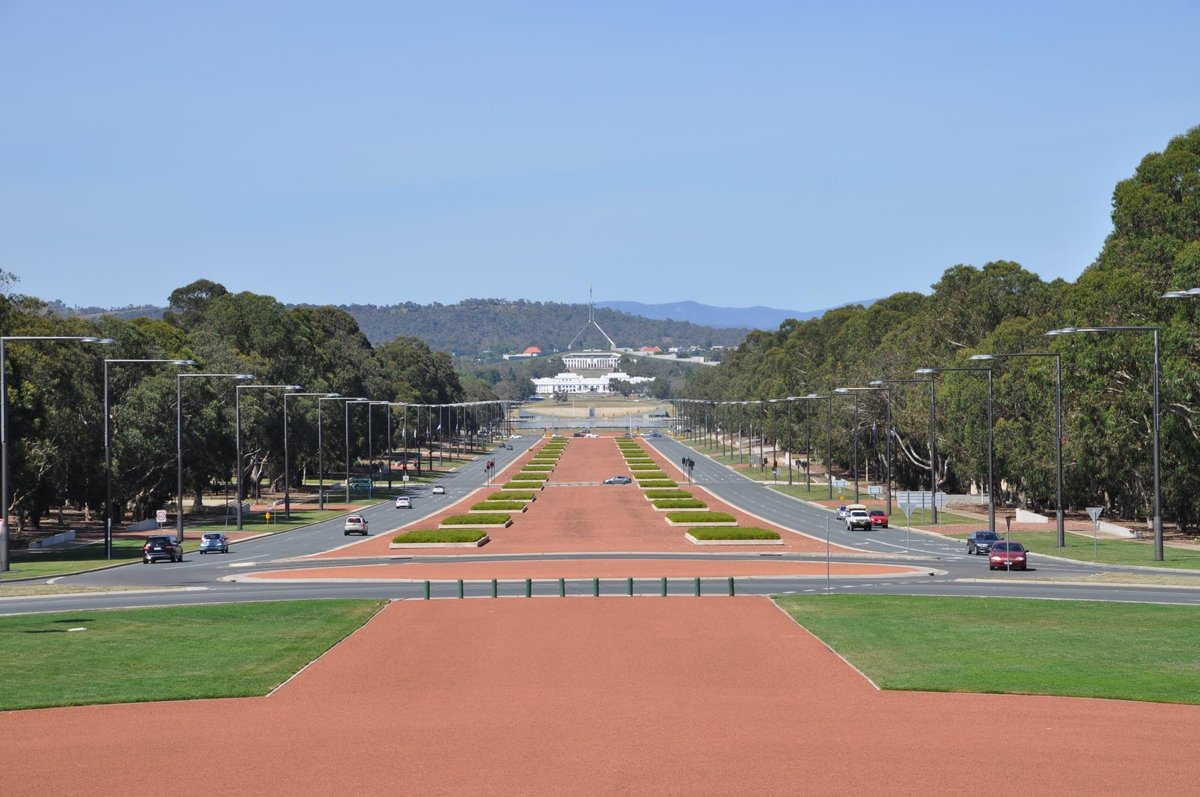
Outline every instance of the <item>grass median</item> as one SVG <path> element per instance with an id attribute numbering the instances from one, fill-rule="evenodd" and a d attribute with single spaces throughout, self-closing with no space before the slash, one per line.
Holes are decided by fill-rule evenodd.
<path id="1" fill-rule="evenodd" d="M 962 597 L 836 596 L 779 596 L 775 601 L 796 620 L 885 689 L 948 692 L 1034 694 L 1200 704 L 1200 692 L 1196 688 L 1196 639 L 1200 631 L 1200 608 L 1185 606 L 1083 601 L 1004 600 Z"/>
<path id="2" fill-rule="evenodd" d="M 328 601 L 297 601 L 28 615 L 0 618 L 0 642 L 6 654 L 0 658 L 0 710 L 61 706 L 264 695 L 361 626 L 384 605 L 384 601 L 332 600 Z"/>

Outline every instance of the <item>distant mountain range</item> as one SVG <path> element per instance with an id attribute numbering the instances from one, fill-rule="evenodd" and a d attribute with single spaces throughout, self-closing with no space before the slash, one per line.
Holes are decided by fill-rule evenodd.
<path id="1" fill-rule="evenodd" d="M 780 309 L 762 306 L 743 308 L 717 307 L 690 301 L 685 301 L 663 304 L 648 304 L 632 301 L 608 301 L 595 303 L 599 306 L 651 319 L 685 321 L 704 326 L 725 328 L 775 330 L 787 319 L 807 320 L 825 314 L 825 309 L 806 311 Z M 846 303 L 870 305 L 873 299 Z"/>

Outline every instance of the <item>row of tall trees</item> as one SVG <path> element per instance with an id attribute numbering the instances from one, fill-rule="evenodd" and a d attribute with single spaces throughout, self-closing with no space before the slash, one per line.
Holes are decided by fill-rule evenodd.
<path id="1" fill-rule="evenodd" d="M 414 338 L 398 338 L 373 348 L 348 312 L 332 307 L 288 308 L 270 296 L 230 292 L 217 283 L 202 279 L 172 292 L 164 319 L 107 317 L 92 321 L 58 316 L 42 300 L 12 293 L 13 277 L 2 274 L 3 294 L 0 298 L 0 334 L 7 336 L 94 336 L 114 339 L 114 345 L 10 341 L 7 352 L 10 512 L 18 530 L 37 525 L 54 507 L 84 507 L 102 517 L 104 501 L 103 380 L 104 359 L 195 359 L 197 372 L 253 374 L 258 384 L 297 384 L 309 392 L 332 392 L 375 400 L 433 404 L 496 399 L 489 386 L 474 379 L 468 392 L 451 366 L 451 358 Z M 112 437 L 114 514 L 142 518 L 170 501 L 176 485 L 176 367 L 138 363 L 112 363 L 109 381 Z M 214 484 L 240 478 L 251 496 L 261 481 L 281 484 L 283 422 L 280 391 L 248 390 L 242 392 L 242 468 L 234 474 L 234 382 L 226 379 L 183 379 L 185 489 L 196 499 Z M 288 402 L 291 479 L 314 469 L 317 456 L 316 399 L 298 397 Z M 380 451 L 386 440 L 384 408 L 376 407 L 374 447 Z M 367 424 L 353 423 L 356 450 L 363 450 Z M 341 432 L 341 405 L 325 404 L 326 423 L 332 410 Z M 341 447 L 328 446 L 327 462 L 342 462 Z M 367 408 L 352 408 L 360 420 Z"/>
<path id="2" fill-rule="evenodd" d="M 1061 353 L 1063 370 L 1065 503 L 1069 507 L 1104 505 L 1109 515 L 1127 519 L 1149 517 L 1152 511 L 1153 354 L 1151 332 L 1120 332 L 1046 337 L 1045 332 L 1062 327 L 1149 326 L 1161 329 L 1161 467 L 1164 516 L 1189 528 L 1200 522 L 1200 433 L 1196 411 L 1200 410 L 1200 299 L 1163 299 L 1164 292 L 1200 286 L 1200 127 L 1170 141 L 1164 152 L 1150 153 L 1113 194 L 1113 229 L 1096 261 L 1074 282 L 1046 282 L 1014 262 L 996 261 L 980 267 L 958 265 L 946 270 L 929 295 L 900 292 L 869 305 L 840 308 L 812 321 L 787 321 L 775 332 L 755 332 L 718 367 L 697 372 L 681 395 L 702 400 L 758 400 L 865 386 L 872 380 L 913 379 L 916 368 L 992 367 L 994 376 L 994 451 L 998 498 L 1020 505 L 1047 509 L 1055 499 L 1055 358 L 1041 357 L 970 361 L 971 354 Z M 854 434 L 858 435 L 860 462 L 869 457 L 873 474 L 886 473 L 885 401 L 890 400 L 898 454 L 894 473 L 902 487 L 929 489 L 929 384 L 889 383 L 887 392 L 859 393 L 859 427 L 851 431 L 852 397 L 834 399 L 834 467 L 849 468 Z M 954 490 L 987 483 L 986 373 L 945 371 L 937 375 L 937 488 Z M 787 440 L 790 414 L 793 440 L 806 439 L 805 412 L 822 412 L 810 425 L 824 452 L 825 404 L 800 401 L 795 412 L 767 415 L 771 436 Z"/>

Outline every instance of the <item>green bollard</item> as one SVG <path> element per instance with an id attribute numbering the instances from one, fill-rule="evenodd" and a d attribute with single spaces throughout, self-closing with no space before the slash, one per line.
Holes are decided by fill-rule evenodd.
<path id="1" fill-rule="evenodd" d="M 628 595 L 632 597 L 634 594 L 634 578 L 630 576 L 627 580 L 627 587 Z"/>
<path id="2" fill-rule="evenodd" d="M 694 585 L 694 592 L 696 597 L 701 597 L 701 577 L 696 577 Z"/>
<path id="3" fill-rule="evenodd" d="M 429 580 L 425 580 L 424 585 L 424 599 L 429 600 L 431 596 L 431 588 Z"/>
<path id="4" fill-rule="evenodd" d="M 600 579 L 596 576 L 593 580 L 593 597 L 600 597 Z"/>
<path id="5" fill-rule="evenodd" d="M 735 596 L 735 582 L 734 577 L 728 577 L 728 596 Z"/>
<path id="6" fill-rule="evenodd" d="M 668 593 L 668 581 L 667 577 L 662 577 L 661 582 L 661 596 L 666 597 Z"/>
<path id="7" fill-rule="evenodd" d="M 525 581 L 525 597 L 529 598 L 532 597 L 532 579 L 528 577 Z"/>
<path id="8" fill-rule="evenodd" d="M 463 579 L 458 579 L 457 584 L 457 595 L 459 599 L 464 599 L 464 583 Z"/>
<path id="9" fill-rule="evenodd" d="M 560 577 L 559 582 L 559 597 L 565 597 L 566 593 L 565 588 L 565 578 Z"/>
<path id="10" fill-rule="evenodd" d="M 497 579 L 493 578 L 491 581 L 491 598 L 498 598 L 498 584 Z"/>

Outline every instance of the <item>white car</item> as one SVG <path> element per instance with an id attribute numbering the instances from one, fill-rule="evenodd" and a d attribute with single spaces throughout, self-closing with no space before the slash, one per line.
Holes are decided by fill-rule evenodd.
<path id="1" fill-rule="evenodd" d="M 845 518 L 847 530 L 861 529 L 867 531 L 872 530 L 872 522 L 867 511 L 860 509 L 849 509 Z"/>
<path id="2" fill-rule="evenodd" d="M 360 515 L 349 515 L 344 522 L 344 535 L 357 534 L 368 535 L 368 521 Z"/>
<path id="3" fill-rule="evenodd" d="M 434 484 L 431 489 L 431 494 L 436 495 L 444 495 L 446 491 L 444 486 L 439 484 Z"/>
<path id="4" fill-rule="evenodd" d="M 397 496 L 395 500 L 395 508 L 399 509 L 404 508 L 409 509 L 413 508 L 412 500 L 407 496 Z"/>

